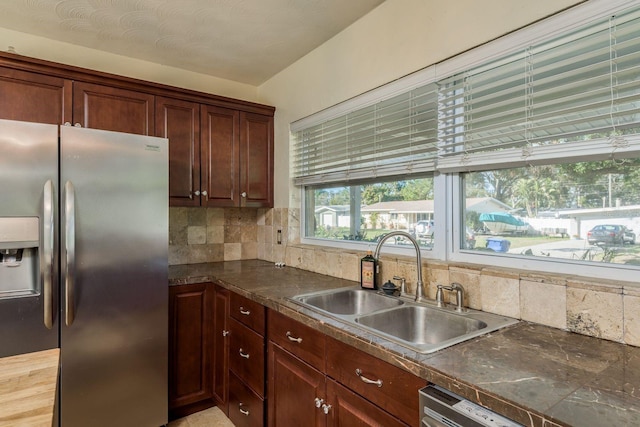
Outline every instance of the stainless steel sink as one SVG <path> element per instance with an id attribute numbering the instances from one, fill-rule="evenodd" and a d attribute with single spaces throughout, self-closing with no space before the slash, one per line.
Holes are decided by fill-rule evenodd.
<path id="1" fill-rule="evenodd" d="M 389 296 L 358 288 L 342 288 L 337 290 L 324 291 L 296 296 L 290 299 L 303 306 L 353 326 L 420 353 L 430 353 L 516 323 L 516 319 L 469 309 L 463 312 L 457 312 L 453 306 L 439 307 L 428 302 L 418 302 Z"/>
<path id="2" fill-rule="evenodd" d="M 404 302 L 398 299 L 363 289 L 341 289 L 333 291 L 329 291 L 294 297 L 295 300 L 327 312 L 340 315 L 357 315 L 369 313 L 387 308 L 395 307 L 403 304 Z"/>
<path id="3" fill-rule="evenodd" d="M 447 312 L 441 311 L 428 307 L 411 305 L 355 318 L 356 322 L 360 324 L 397 338 L 417 345 L 428 344 L 437 344 L 461 336 L 481 330 L 487 327 L 487 322 Z"/>

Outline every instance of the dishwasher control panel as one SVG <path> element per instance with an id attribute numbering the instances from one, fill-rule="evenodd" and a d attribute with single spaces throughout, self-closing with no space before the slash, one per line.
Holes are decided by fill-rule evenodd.
<path id="1" fill-rule="evenodd" d="M 522 427 L 522 425 L 496 413 L 473 402 L 469 401 L 454 393 L 434 385 L 430 385 L 420 390 L 420 404 L 422 416 L 421 425 L 423 427 Z"/>

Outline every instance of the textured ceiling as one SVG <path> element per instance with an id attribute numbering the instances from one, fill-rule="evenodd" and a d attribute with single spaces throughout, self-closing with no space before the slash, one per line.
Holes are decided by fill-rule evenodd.
<path id="1" fill-rule="evenodd" d="M 326 41 L 383 2 L 385 0 L 0 0 L 0 27 L 148 61 L 254 85 L 260 84 Z M 3 51 L 9 46 L 0 46 Z"/>

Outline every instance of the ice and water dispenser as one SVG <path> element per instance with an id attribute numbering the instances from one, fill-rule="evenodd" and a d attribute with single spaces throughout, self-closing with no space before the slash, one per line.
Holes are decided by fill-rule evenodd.
<path id="1" fill-rule="evenodd" d="M 40 290 L 38 254 L 40 240 L 39 235 L 40 228 L 38 217 L 0 217 L 0 299 L 9 298 L 38 294 Z"/>

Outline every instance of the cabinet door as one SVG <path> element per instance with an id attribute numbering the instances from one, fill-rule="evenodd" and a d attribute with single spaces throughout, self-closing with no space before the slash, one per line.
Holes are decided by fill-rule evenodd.
<path id="1" fill-rule="evenodd" d="M 325 425 L 327 418 L 322 408 L 316 407 L 316 399 L 322 399 L 321 406 L 326 399 L 325 386 L 325 375 L 271 342 L 268 345 L 268 370 L 269 374 L 268 387 L 268 427 L 304 426 L 315 427 L 321 427 Z"/>
<path id="2" fill-rule="evenodd" d="M 228 415 L 228 398 L 229 376 L 229 291 L 216 285 L 214 309 L 214 344 L 213 361 L 214 383 L 213 393 L 218 406 L 224 413 Z"/>
<path id="3" fill-rule="evenodd" d="M 61 124 L 72 119 L 72 105 L 71 101 L 72 87 L 72 81 L 64 79 L 2 67 L 0 71 L 0 115 L 1 119 L 24 121 L 51 124 Z"/>
<path id="4" fill-rule="evenodd" d="M 169 287 L 169 407 L 172 417 L 181 416 L 213 405 L 213 396 L 211 359 L 213 351 L 212 344 L 212 325 L 213 289 L 211 284 L 196 284 L 192 285 L 178 285 Z M 184 409 L 189 405 L 195 406 L 192 411 Z"/>
<path id="5" fill-rule="evenodd" d="M 256 114 L 241 112 L 240 118 L 240 205 L 248 207 L 273 207 L 273 167 L 274 163 L 273 156 L 273 117 Z"/>
<path id="6" fill-rule="evenodd" d="M 375 405 L 332 380 L 327 380 L 326 393 L 330 407 L 328 415 L 328 427 L 367 427 L 374 426 L 397 427 L 408 427 L 405 423 L 392 416 L 379 407 Z M 419 422 L 418 418 L 412 425 Z"/>
<path id="7" fill-rule="evenodd" d="M 95 84 L 80 82 L 73 82 L 73 124 L 79 123 L 82 127 L 145 135 L 152 135 L 154 131 L 154 96 L 150 94 Z"/>
<path id="8" fill-rule="evenodd" d="M 201 160 L 202 166 L 201 173 L 202 205 L 222 207 L 228 207 L 239 206 L 238 175 L 239 161 L 238 145 L 239 139 L 238 133 L 239 111 L 211 106 L 201 106 Z"/>
<path id="9" fill-rule="evenodd" d="M 157 97 L 155 109 L 156 114 L 155 123 L 155 135 L 169 139 L 169 206 L 200 206 L 200 104 L 171 98 Z"/>

